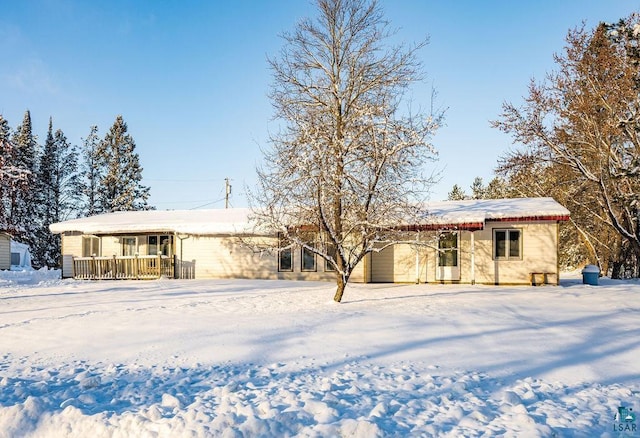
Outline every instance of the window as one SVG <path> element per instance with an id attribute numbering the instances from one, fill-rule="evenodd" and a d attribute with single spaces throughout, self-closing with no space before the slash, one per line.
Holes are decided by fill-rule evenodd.
<path id="1" fill-rule="evenodd" d="M 158 246 L 159 236 L 148 236 L 148 255 L 158 255 L 159 249 L 158 251 Z"/>
<path id="2" fill-rule="evenodd" d="M 326 249 L 327 255 L 328 255 L 334 260 L 336 260 L 337 250 L 336 252 L 336 247 L 335 245 L 331 243 L 327 243 L 326 245 Z M 325 260 L 325 271 L 331 272 L 335 271 L 335 269 L 333 265 L 327 260 Z"/>
<path id="3" fill-rule="evenodd" d="M 314 252 L 310 249 L 303 247 L 302 250 L 302 271 L 316 271 L 316 258 Z"/>
<path id="4" fill-rule="evenodd" d="M 96 236 L 82 236 L 82 256 L 85 257 L 97 256 L 100 255 L 100 239 Z"/>
<path id="5" fill-rule="evenodd" d="M 137 241 L 137 237 L 122 237 L 122 256 L 135 256 L 138 252 Z"/>
<path id="6" fill-rule="evenodd" d="M 522 241 L 521 237 L 522 235 L 521 230 L 511 229 L 507 230 L 494 230 L 494 259 L 507 260 L 522 260 Z"/>
<path id="7" fill-rule="evenodd" d="M 282 235 L 279 235 L 279 245 L 280 247 L 278 257 L 278 270 L 288 272 L 293 271 L 293 264 L 292 251 L 290 245 L 289 247 L 287 242 Z"/>
<path id="8" fill-rule="evenodd" d="M 442 233 L 439 238 L 438 245 L 438 266 L 454 267 L 458 266 L 458 235 L 454 232 L 449 232 L 447 233 Z"/>
<path id="9" fill-rule="evenodd" d="M 148 237 L 148 255 L 161 255 L 169 257 L 173 256 L 173 235 L 152 235 Z"/>

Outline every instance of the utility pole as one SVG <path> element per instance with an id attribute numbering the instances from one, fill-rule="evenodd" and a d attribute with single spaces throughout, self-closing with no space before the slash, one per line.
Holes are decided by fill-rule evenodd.
<path id="1" fill-rule="evenodd" d="M 225 209 L 228 209 L 229 207 L 229 197 L 231 193 L 231 187 L 230 182 L 228 177 L 226 178 L 225 179 Z"/>

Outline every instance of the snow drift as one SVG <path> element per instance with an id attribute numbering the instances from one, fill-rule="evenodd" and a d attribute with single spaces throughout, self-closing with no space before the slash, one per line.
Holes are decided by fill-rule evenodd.
<path id="1" fill-rule="evenodd" d="M 273 281 L 213 281 L 83 282 L 57 279 L 53 273 L 42 274 L 37 281 L 19 283 L 5 277 L 0 284 L 0 437 L 225 436 L 620 436 L 619 427 L 637 427 L 637 422 L 625 422 L 616 417 L 619 408 L 640 409 L 640 303 L 638 283 L 601 279 L 600 286 L 582 285 L 579 278 L 563 281 L 560 287 L 504 287 L 412 285 L 350 285 L 343 304 L 332 303 L 332 284 Z"/>

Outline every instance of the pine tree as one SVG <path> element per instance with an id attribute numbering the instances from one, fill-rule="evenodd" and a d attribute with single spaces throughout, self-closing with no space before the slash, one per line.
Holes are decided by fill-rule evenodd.
<path id="1" fill-rule="evenodd" d="M 27 109 L 22 123 L 13 135 L 14 153 L 14 165 L 24 173 L 24 179 L 19 186 L 12 191 L 9 197 L 9 226 L 16 230 L 16 239 L 34 248 L 38 238 L 39 220 L 37 171 L 38 145 L 32 130 L 31 115 Z M 36 267 L 41 266 L 41 261 L 35 256 L 32 261 Z"/>
<path id="2" fill-rule="evenodd" d="M 118 115 L 113 125 L 99 146 L 97 152 L 98 161 L 105 164 L 105 173 L 101 179 L 100 187 L 99 208 L 101 212 L 125 211 L 149 209 L 147 202 L 149 195 L 149 188 L 142 185 L 142 168 L 139 162 L 139 158 L 135 150 L 135 143 L 131 135 L 127 133 L 127 125 L 124 121 L 122 116 Z"/>
<path id="3" fill-rule="evenodd" d="M 38 210 L 37 217 L 38 221 L 37 228 L 33 231 L 37 237 L 33 241 L 30 248 L 32 259 L 37 261 L 40 266 L 50 266 L 46 260 L 45 254 L 50 243 L 48 225 L 54 223 L 49 219 L 55 214 L 53 202 L 53 185 L 51 181 L 55 164 L 55 149 L 52 118 L 50 116 L 47 134 L 44 144 L 37 175 L 34 182 L 36 188 L 37 206 Z"/>
<path id="4" fill-rule="evenodd" d="M 487 199 L 500 199 L 509 197 L 509 191 L 506 182 L 502 178 L 498 177 L 494 177 L 489 183 L 486 188 L 485 195 Z"/>
<path id="5" fill-rule="evenodd" d="M 92 125 L 88 137 L 83 140 L 81 172 L 83 176 L 80 189 L 83 199 L 80 215 L 87 216 L 92 216 L 100 213 L 99 197 L 101 181 L 104 175 L 104 161 L 100 159 L 99 153 L 100 141 L 98 134 L 98 126 Z"/>
<path id="6" fill-rule="evenodd" d="M 454 184 L 451 191 L 448 194 L 448 200 L 484 199 L 498 199 L 510 197 L 510 193 L 504 179 L 498 177 L 494 177 L 487 186 L 484 186 L 482 177 L 476 177 L 470 187 L 472 193 L 469 197 L 462 188 L 458 184 Z"/>
<path id="7" fill-rule="evenodd" d="M 483 183 L 483 179 L 480 177 L 476 177 L 470 186 L 471 190 L 471 198 L 476 200 L 481 199 L 486 199 L 486 189 Z"/>
<path id="8" fill-rule="evenodd" d="M 6 119 L 0 114 L 0 229 L 11 232 L 15 232 L 15 228 L 10 221 L 10 208 L 12 204 L 13 194 L 16 190 L 26 190 L 26 171 L 16 165 L 16 152 L 11 135 L 11 129 Z"/>
<path id="9" fill-rule="evenodd" d="M 452 201 L 459 200 L 463 200 L 468 199 L 468 198 L 464 191 L 458 184 L 454 184 L 451 191 L 448 194 L 448 200 Z"/>
<path id="10" fill-rule="evenodd" d="M 77 162 L 78 158 L 75 146 L 70 145 L 63 131 L 59 129 L 53 134 L 52 120 L 50 119 L 48 133 L 39 169 L 40 203 L 42 210 L 42 221 L 35 253 L 41 261 L 42 265 L 51 267 L 59 266 L 61 254 L 60 237 L 49 232 L 49 225 L 75 216 L 78 209 L 80 197 L 80 188 Z"/>

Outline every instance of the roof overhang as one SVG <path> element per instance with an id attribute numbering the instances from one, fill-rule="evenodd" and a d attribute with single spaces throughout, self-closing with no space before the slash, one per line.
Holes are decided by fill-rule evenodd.
<path id="1" fill-rule="evenodd" d="M 401 227 L 401 231 L 472 231 L 476 231 L 484 229 L 484 222 L 466 222 L 464 223 L 437 223 L 414 225 L 408 225 Z"/>
<path id="2" fill-rule="evenodd" d="M 487 219 L 487 222 L 523 222 L 546 221 L 553 221 L 557 222 L 562 221 L 568 221 L 571 217 L 568 215 L 542 215 L 538 216 L 534 215 L 535 216 L 511 217 L 497 218 Z"/>

